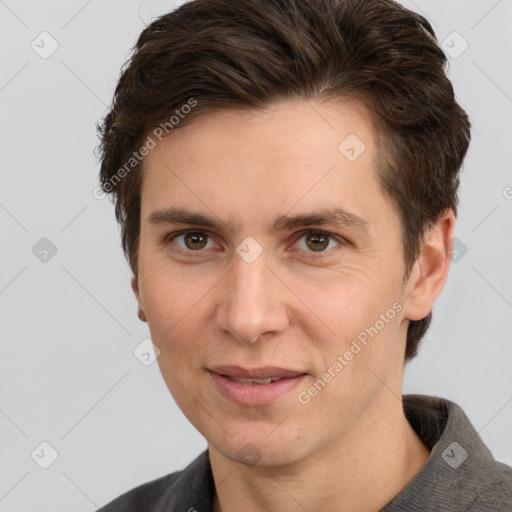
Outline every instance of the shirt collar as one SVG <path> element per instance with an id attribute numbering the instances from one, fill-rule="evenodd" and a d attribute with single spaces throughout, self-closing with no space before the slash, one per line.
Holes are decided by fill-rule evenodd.
<path id="1" fill-rule="evenodd" d="M 403 395 L 404 414 L 424 444 L 431 450 L 430 457 L 420 471 L 402 491 L 384 508 L 381 512 L 397 512 L 405 510 L 445 510 L 446 504 L 453 502 L 453 490 L 463 488 L 469 491 L 468 486 L 478 487 L 478 483 L 471 484 L 468 480 L 468 475 L 474 475 L 492 467 L 494 460 L 490 452 L 484 444 L 464 413 L 456 404 L 444 399 L 419 395 Z M 212 512 L 215 487 L 209 457 L 208 450 L 204 450 L 190 465 L 186 467 L 166 490 L 154 512 L 163 512 L 178 510 L 185 512 Z M 479 489 L 474 492 L 461 493 L 461 500 L 472 500 Z M 464 503 L 458 502 L 463 510 Z"/>
<path id="2" fill-rule="evenodd" d="M 431 451 L 430 457 L 422 468 L 406 487 L 384 508 L 381 512 L 398 512 L 406 510 L 438 511 L 453 509 L 453 503 L 457 504 L 457 510 L 467 510 L 478 494 L 482 486 L 480 479 L 474 477 L 491 471 L 495 463 L 493 456 L 481 439 L 460 407 L 446 399 L 417 395 L 404 395 L 403 402 L 405 415 L 420 438 Z"/>

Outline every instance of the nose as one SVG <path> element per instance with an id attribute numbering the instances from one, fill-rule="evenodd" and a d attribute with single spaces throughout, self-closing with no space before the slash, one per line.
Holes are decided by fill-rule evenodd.
<path id="1" fill-rule="evenodd" d="M 264 253 L 255 261 L 248 263 L 235 254 L 233 264 L 224 281 L 216 314 L 217 327 L 222 331 L 229 334 L 238 341 L 242 343 L 254 343 L 261 335 L 275 335 L 286 330 L 289 324 L 289 316 L 282 284 L 269 267 Z"/>

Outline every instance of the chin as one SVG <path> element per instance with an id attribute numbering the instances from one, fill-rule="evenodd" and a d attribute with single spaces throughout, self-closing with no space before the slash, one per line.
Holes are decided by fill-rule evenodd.
<path id="1" fill-rule="evenodd" d="M 278 467 L 287 465 L 302 459 L 306 456 L 307 447 L 305 446 L 303 441 L 298 442 L 293 439 L 291 435 L 284 439 L 270 439 L 261 431 L 253 436 L 247 435 L 241 437 L 224 439 L 218 443 L 209 443 L 209 446 L 213 445 L 217 451 L 225 457 L 235 462 L 249 466 L 259 466 Z"/>

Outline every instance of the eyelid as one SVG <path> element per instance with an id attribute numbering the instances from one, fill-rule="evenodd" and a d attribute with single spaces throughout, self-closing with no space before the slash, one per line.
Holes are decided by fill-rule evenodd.
<path id="1" fill-rule="evenodd" d="M 296 244 L 300 239 L 306 235 L 313 234 L 324 235 L 337 242 L 339 246 L 323 251 L 308 251 L 300 250 L 300 251 L 318 255 L 325 255 L 337 247 L 347 245 L 348 241 L 344 238 L 334 233 L 327 231 L 319 229 L 312 228 L 308 228 L 294 234 L 293 237 L 293 242 L 292 246 Z"/>
<path id="2" fill-rule="evenodd" d="M 306 235 L 313 234 L 324 235 L 337 242 L 339 246 L 323 251 L 307 251 L 299 249 L 299 251 L 315 254 L 318 256 L 324 255 L 340 246 L 347 245 L 348 241 L 339 235 L 325 230 L 312 228 L 307 228 L 293 234 L 293 241 L 292 246 L 296 244 L 300 239 Z M 185 235 L 189 233 L 201 233 L 205 235 L 218 246 L 219 244 L 215 241 L 215 237 L 207 230 L 200 228 L 188 228 L 172 232 L 165 235 L 162 242 L 164 245 L 173 241 L 176 237 Z M 196 250 L 196 251 L 184 249 L 175 243 L 178 251 L 188 255 L 199 255 L 205 251 L 205 249 Z"/>
<path id="3" fill-rule="evenodd" d="M 209 241 L 211 241 L 218 246 L 219 244 L 215 241 L 215 237 L 206 230 L 201 228 L 188 228 L 172 232 L 165 235 L 162 241 L 162 245 L 170 244 L 168 243 L 173 242 L 175 246 L 177 251 L 188 256 L 193 255 L 198 256 L 202 254 L 206 249 L 195 250 L 185 249 L 174 242 L 174 239 L 180 236 L 186 235 L 190 233 L 200 233 L 206 235 Z"/>

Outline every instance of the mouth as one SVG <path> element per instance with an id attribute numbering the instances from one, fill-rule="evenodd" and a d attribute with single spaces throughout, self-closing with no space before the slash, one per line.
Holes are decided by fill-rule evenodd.
<path id="1" fill-rule="evenodd" d="M 279 367 L 271 366 L 255 368 L 251 369 L 233 365 L 221 365 L 212 367 L 210 371 L 239 382 L 248 383 L 265 384 L 285 378 L 293 378 L 305 374 L 305 372 L 286 369 Z"/>
<path id="2" fill-rule="evenodd" d="M 268 405 L 283 397 L 299 384 L 307 376 L 305 372 L 275 367 L 263 367 L 250 369 L 237 366 L 215 366 L 208 370 L 218 390 L 223 397 L 239 405 L 250 406 L 259 406 Z"/>
<path id="3" fill-rule="evenodd" d="M 249 378 L 235 377 L 227 375 L 220 375 L 236 382 L 237 382 L 245 384 L 258 384 L 256 385 L 270 384 L 271 382 L 275 382 L 282 379 L 281 377 L 272 377 L 261 379 L 253 379 Z"/>

